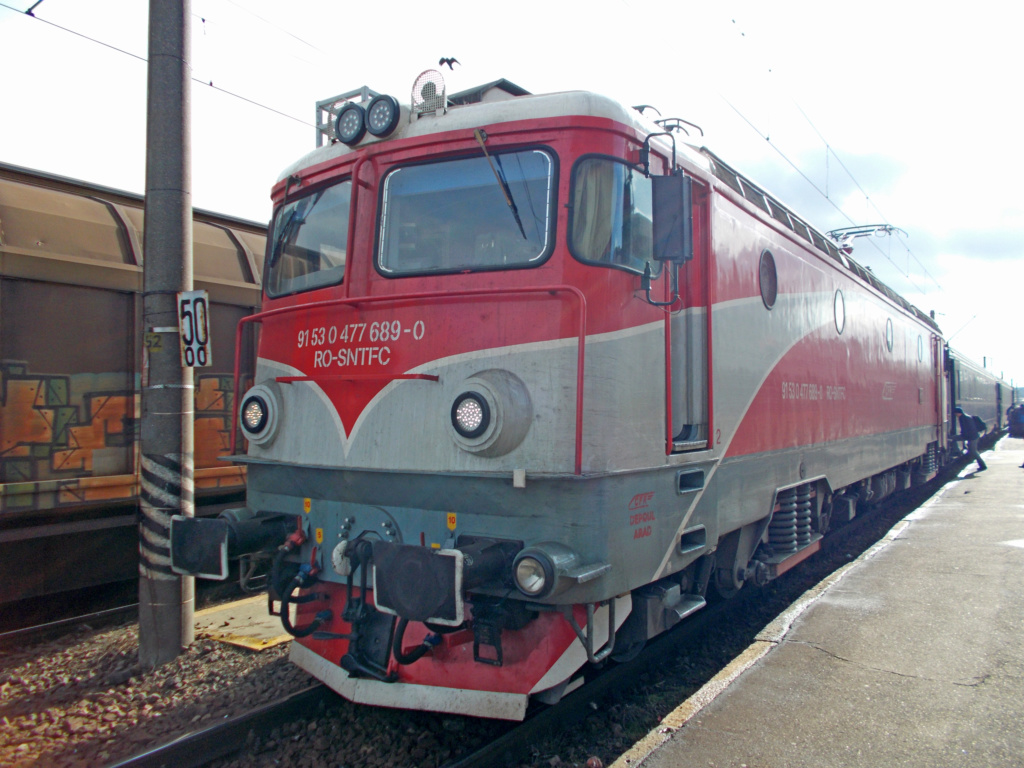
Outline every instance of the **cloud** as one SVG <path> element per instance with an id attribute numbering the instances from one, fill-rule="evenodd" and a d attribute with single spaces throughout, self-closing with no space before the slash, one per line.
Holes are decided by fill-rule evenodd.
<path id="1" fill-rule="evenodd" d="M 762 142 L 764 151 L 761 157 L 748 159 L 745 165 L 734 165 L 738 170 L 767 191 L 811 225 L 822 232 L 847 226 L 890 222 L 899 227 L 899 222 L 891 220 L 884 209 L 879 213 L 873 201 L 875 195 L 884 196 L 896 188 L 908 170 L 907 164 L 899 159 L 883 154 L 843 154 L 838 158 L 823 146 L 819 152 L 805 148 L 784 157 L 766 142 Z M 862 190 L 868 191 L 871 196 L 867 197 Z"/>
<path id="2" fill-rule="evenodd" d="M 975 261 L 997 262 L 1022 259 L 1024 255 L 1024 226 L 999 228 L 973 228 L 956 230 L 943 238 L 941 246 L 944 251 L 960 254 Z"/>

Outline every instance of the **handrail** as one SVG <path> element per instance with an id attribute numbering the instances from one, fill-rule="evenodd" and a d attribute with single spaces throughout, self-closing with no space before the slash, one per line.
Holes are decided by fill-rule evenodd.
<path id="1" fill-rule="evenodd" d="M 577 376 L 574 474 L 582 475 L 582 433 L 586 324 L 586 298 L 580 290 L 572 286 L 556 284 L 544 286 L 454 291 L 436 291 L 376 296 L 350 297 L 337 298 L 278 308 L 261 312 L 242 318 L 236 328 L 233 390 L 235 407 L 232 414 L 230 449 L 233 456 L 236 451 L 236 436 L 238 429 L 238 413 L 241 351 L 244 326 L 251 323 L 262 323 L 265 319 L 291 313 L 316 310 L 340 306 L 353 306 L 370 304 L 403 303 L 440 299 L 449 301 L 485 299 L 503 295 L 544 294 L 570 293 L 577 298 L 579 304 L 577 344 Z M 298 381 L 300 377 L 288 377 Z M 397 379 L 402 375 L 390 377 Z"/>
<path id="2" fill-rule="evenodd" d="M 333 374 L 329 375 L 309 376 L 281 376 L 274 378 L 277 383 L 290 383 L 302 381 L 364 381 L 383 380 L 387 381 L 400 380 L 423 380 L 437 382 L 441 379 L 438 375 L 425 374 Z"/>

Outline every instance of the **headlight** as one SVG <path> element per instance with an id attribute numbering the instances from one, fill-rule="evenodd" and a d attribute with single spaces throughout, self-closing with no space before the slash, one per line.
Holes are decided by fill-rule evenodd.
<path id="1" fill-rule="evenodd" d="M 474 438 L 483 434 L 487 429 L 490 423 L 490 408 L 484 396 L 476 392 L 470 391 L 462 394 L 457 397 L 452 406 L 451 415 L 452 423 L 456 431 L 465 438 Z"/>
<path id="2" fill-rule="evenodd" d="M 517 560 L 514 566 L 514 577 L 517 588 L 526 595 L 532 597 L 541 596 L 550 590 L 553 574 L 550 564 L 545 567 L 546 563 L 533 556 L 525 556 Z"/>
<path id="3" fill-rule="evenodd" d="M 507 454 L 521 445 L 532 424 L 534 416 L 532 402 L 526 386 L 517 376 L 506 370 L 488 369 L 477 373 L 456 384 L 451 393 L 459 393 L 452 402 L 450 415 L 451 435 L 460 450 L 483 457 L 495 457 Z"/>
<path id="4" fill-rule="evenodd" d="M 523 595 L 533 598 L 546 598 L 563 592 L 577 582 L 575 577 L 568 575 L 581 564 L 579 557 L 572 549 L 558 542 L 541 542 L 520 551 L 514 559 L 512 566 L 513 579 L 517 588 Z"/>
<path id="5" fill-rule="evenodd" d="M 244 401 L 242 408 L 242 425 L 245 430 L 250 433 L 259 433 L 266 426 L 268 409 L 266 402 L 259 396 L 252 395 Z"/>
<path id="6" fill-rule="evenodd" d="M 274 439 L 278 430 L 281 407 L 281 395 L 280 386 L 271 379 L 255 386 L 248 390 L 242 398 L 238 413 L 243 435 L 251 445 L 266 446 Z"/>
<path id="7" fill-rule="evenodd" d="M 398 125 L 400 114 L 400 108 L 396 99 L 387 95 L 380 95 L 371 100 L 366 111 L 366 127 L 371 134 L 378 137 L 384 137 L 391 134 Z"/>
<path id="8" fill-rule="evenodd" d="M 350 146 L 358 143 L 366 133 L 366 121 L 364 109 L 359 104 L 351 103 L 344 107 L 339 114 L 335 124 L 335 133 L 338 139 L 345 144 Z"/>

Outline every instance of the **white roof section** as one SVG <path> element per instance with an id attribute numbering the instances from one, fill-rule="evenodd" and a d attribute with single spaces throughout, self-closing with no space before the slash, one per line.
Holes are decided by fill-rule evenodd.
<path id="1" fill-rule="evenodd" d="M 634 109 L 606 96 L 587 91 L 569 91 L 549 94 L 519 96 L 498 101 L 487 101 L 459 106 L 449 106 L 447 112 L 421 116 L 409 122 L 409 106 L 403 104 L 399 126 L 390 136 L 380 139 L 369 134 L 355 147 L 351 148 L 339 142 L 319 148 L 307 154 L 285 169 L 279 177 L 280 181 L 302 169 L 337 158 L 372 144 L 444 132 L 488 127 L 510 122 L 557 117 L 577 116 L 607 118 L 635 130 L 642 135 L 662 133 L 664 129 Z M 684 157 L 692 164 L 705 169 L 710 168 L 707 159 L 687 143 L 685 135 L 675 133 L 677 161 Z M 663 136 L 652 139 L 663 151 L 671 149 L 671 141 Z"/>

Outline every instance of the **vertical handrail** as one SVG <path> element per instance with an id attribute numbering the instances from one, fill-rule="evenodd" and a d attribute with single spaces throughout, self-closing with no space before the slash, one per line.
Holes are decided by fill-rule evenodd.
<path id="1" fill-rule="evenodd" d="M 675 435 L 673 420 L 673 379 L 672 370 L 673 358 L 671 324 L 672 318 L 671 306 L 667 306 L 665 310 L 664 342 L 665 348 L 666 428 L 666 456 L 672 455 Z M 670 291 L 669 284 L 671 280 L 666 278 L 665 301 L 669 300 Z M 669 267 L 679 269 L 674 263 Z"/>
<path id="2" fill-rule="evenodd" d="M 355 224 L 356 220 L 357 205 L 359 196 L 359 174 L 368 155 L 362 154 L 356 162 L 351 175 L 352 189 L 348 218 L 349 226 L 346 239 L 345 269 L 348 273 L 349 257 L 354 251 L 355 236 L 356 228 Z M 350 295 L 352 279 L 344 279 L 343 286 L 346 296 Z"/>
<path id="3" fill-rule="evenodd" d="M 371 304 L 402 303 L 442 299 L 442 303 L 489 298 L 506 295 L 570 293 L 578 300 L 579 307 L 577 315 L 577 384 L 575 418 L 576 422 L 575 437 L 574 475 L 582 475 L 582 439 L 586 325 L 586 298 L 579 289 L 568 285 L 549 285 L 545 286 L 455 291 L 440 291 L 398 294 L 384 296 L 344 297 L 279 308 L 253 314 L 240 320 L 236 328 L 234 367 L 234 407 L 232 415 L 230 448 L 231 454 L 235 455 L 239 408 L 240 359 L 244 326 L 251 323 L 262 323 L 265 319 L 292 313 L 342 306 L 351 306 Z"/>

